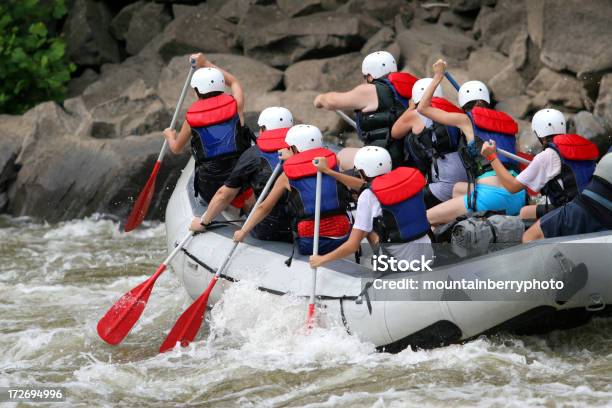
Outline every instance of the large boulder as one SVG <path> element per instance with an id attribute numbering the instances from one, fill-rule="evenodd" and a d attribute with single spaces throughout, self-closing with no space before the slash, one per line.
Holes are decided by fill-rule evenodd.
<path id="1" fill-rule="evenodd" d="M 608 130 L 612 132 L 612 73 L 603 76 L 599 90 L 599 93 L 595 107 L 595 113 L 599 116 L 603 118 L 605 125 Z"/>
<path id="2" fill-rule="evenodd" d="M 265 62 L 273 66 L 287 66 L 299 60 L 314 56 L 330 56 L 336 54 L 341 54 L 352 50 L 357 51 L 364 45 L 368 38 L 377 32 L 381 25 L 376 20 L 363 16 L 332 12 L 324 12 L 301 17 L 287 19 L 251 27 L 245 27 L 242 37 L 243 46 L 246 55 Z"/>
<path id="3" fill-rule="evenodd" d="M 405 68 L 407 66 L 408 70 L 420 76 L 426 75 L 432 63 L 437 59 L 442 57 L 448 59 L 450 67 L 455 66 L 460 62 L 467 59 L 471 50 L 475 49 L 476 43 L 461 31 L 453 29 L 440 25 L 422 24 L 424 25 L 416 25 L 409 29 L 398 34 L 396 41 L 400 48 Z"/>
<path id="4" fill-rule="evenodd" d="M 75 0 L 66 19 L 63 30 L 66 41 L 66 54 L 69 60 L 79 65 L 91 66 L 100 65 L 107 62 L 116 62 L 120 61 L 119 47 L 110 33 L 111 14 L 107 7 L 104 3 L 93 0 Z"/>
<path id="5" fill-rule="evenodd" d="M 528 95 L 532 96 L 534 106 L 538 108 L 542 108 L 551 104 L 558 105 L 574 110 L 578 110 L 584 107 L 583 100 L 583 88 L 581 83 L 574 77 L 566 74 L 558 73 L 544 67 L 530 83 L 527 88 Z"/>
<path id="6" fill-rule="evenodd" d="M 362 55 L 367 55 L 373 52 L 384 50 L 388 49 L 393 43 L 395 38 L 395 31 L 387 26 L 383 27 L 367 41 L 364 45 L 361 50 Z"/>
<path id="7" fill-rule="evenodd" d="M 246 101 L 246 110 L 251 110 L 255 100 L 261 95 L 277 88 L 283 80 L 283 73 L 263 63 L 244 56 L 225 54 L 205 54 L 210 61 L 234 75 L 239 81 L 245 93 Z M 174 57 L 162 71 L 157 88 L 157 93 L 168 109 L 174 110 L 188 71 L 188 55 Z M 187 107 L 196 100 L 194 93 L 189 87 L 179 118 L 183 118 Z"/>
<path id="8" fill-rule="evenodd" d="M 478 10 L 484 6 L 495 6 L 497 0 L 451 0 L 449 5 L 451 10 L 455 12 L 463 13 L 468 12 L 474 12 Z"/>
<path id="9" fill-rule="evenodd" d="M 248 110 L 258 112 L 269 106 L 284 106 L 292 112 L 295 123 L 302 123 L 316 125 L 323 133 L 334 133 L 347 126 L 335 112 L 315 108 L 313 102 L 318 93 L 315 91 L 275 91 L 261 95 Z"/>
<path id="10" fill-rule="evenodd" d="M 510 60 L 502 54 L 488 47 L 483 47 L 472 52 L 469 57 L 467 64 L 468 70 L 472 79 L 481 81 L 487 83 L 496 75 L 510 65 Z"/>
<path id="11" fill-rule="evenodd" d="M 164 28 L 171 20 L 170 16 L 166 13 L 163 5 L 154 3 L 145 3 L 134 12 L 130 20 L 127 31 L 125 34 L 126 50 L 130 55 L 138 54 L 145 46 L 150 41 L 157 35 L 162 32 Z"/>
<path id="12" fill-rule="evenodd" d="M 557 1 L 553 0 L 527 0 L 527 17 L 529 34 L 534 43 L 541 49 L 541 61 L 552 69 L 559 71 L 566 70 L 582 75 L 588 73 L 605 71 L 612 68 L 612 50 L 609 44 L 609 40 L 612 35 L 612 7 L 609 0 L 592 0 L 588 1 L 572 0 L 565 0 L 562 5 Z"/>
<path id="13" fill-rule="evenodd" d="M 83 100 L 88 109 L 98 104 L 117 98 L 133 83 L 139 79 L 143 80 L 147 87 L 156 87 L 163 65 L 162 60 L 157 56 L 143 56 L 139 55 L 127 59 L 122 64 L 106 64 L 101 67 L 101 71 L 99 79 L 85 88 L 82 95 Z M 186 75 L 188 71 L 188 64 L 184 70 Z"/>
<path id="14" fill-rule="evenodd" d="M 23 138 L 32 133 L 34 129 L 34 120 L 29 120 L 22 116 L 0 115 L 0 213 L 6 209 L 9 201 L 7 191 L 10 185 L 16 178 L 20 167 L 16 162 L 22 148 Z"/>
<path id="15" fill-rule="evenodd" d="M 294 91 L 313 90 L 325 92 L 326 91 L 346 91 L 363 82 L 363 77 L 361 71 L 361 64 L 364 57 L 359 53 L 351 53 L 335 57 L 325 59 L 309 60 L 301 61 L 289 66 L 285 72 L 285 83 L 287 90 Z"/>
<path id="16" fill-rule="evenodd" d="M 290 17 L 301 16 L 311 14 L 318 12 L 324 11 L 335 4 L 327 5 L 325 0 L 277 0 L 276 2 L 281 11 L 287 16 Z"/>
<path id="17" fill-rule="evenodd" d="M 411 12 L 409 9 L 410 5 L 404 0 L 350 0 L 337 10 L 349 14 L 363 14 L 375 18 L 384 23 L 389 23 L 397 16 L 405 15 Z"/>
<path id="18" fill-rule="evenodd" d="M 472 17 L 463 13 L 456 13 L 450 10 L 446 10 L 441 12 L 441 13 L 437 23 L 442 24 L 448 27 L 455 27 L 459 28 L 463 30 L 470 30 L 473 26 L 476 19 Z"/>
<path id="19" fill-rule="evenodd" d="M 99 74 L 91 68 L 88 68 L 80 74 L 78 77 L 72 78 L 68 84 L 68 97 L 72 97 L 82 94 L 89 85 L 93 83 L 99 79 Z"/>
<path id="20" fill-rule="evenodd" d="M 520 95 L 524 92 L 526 84 L 521 76 L 512 65 L 508 65 L 493 77 L 488 84 L 489 88 L 492 92 L 495 99 L 500 100 L 511 97 Z"/>
<path id="21" fill-rule="evenodd" d="M 496 105 L 495 109 L 501 111 L 505 112 L 515 118 L 524 118 L 527 114 L 532 108 L 531 98 L 525 95 L 514 96 L 505 98 L 500 101 Z"/>
<path id="22" fill-rule="evenodd" d="M 497 49 L 506 55 L 509 55 L 512 44 L 517 36 L 522 32 L 527 30 L 526 14 L 525 7 L 525 0 L 499 0 L 495 7 L 482 7 L 474 25 L 474 33 L 481 43 Z"/>
<path id="23" fill-rule="evenodd" d="M 594 140 L 602 137 L 608 135 L 602 123 L 601 119 L 594 116 L 591 112 L 585 111 L 579 111 L 573 118 L 574 127 L 577 134 L 589 139 Z"/>
<path id="24" fill-rule="evenodd" d="M 219 53 L 230 53 L 233 49 L 232 45 L 235 29 L 235 25 L 220 17 L 209 13 L 207 7 L 199 6 L 191 6 L 189 11 L 177 17 L 165 27 L 163 31 L 152 39 L 141 51 L 141 55 L 159 54 L 165 61 L 169 61 L 172 57 L 197 51 Z"/>

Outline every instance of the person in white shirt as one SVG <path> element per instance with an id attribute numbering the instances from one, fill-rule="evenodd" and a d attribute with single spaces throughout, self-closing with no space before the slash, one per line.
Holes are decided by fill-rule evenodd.
<path id="1" fill-rule="evenodd" d="M 314 268 L 331 261 L 344 258 L 358 251 L 361 242 L 366 236 L 374 247 L 380 246 L 383 252 L 399 260 L 412 260 L 423 256 L 431 258 L 433 253 L 429 236 L 430 226 L 427 220 L 425 205 L 423 199 L 423 188 L 425 184 L 425 178 L 416 168 L 400 167 L 392 171 L 391 157 L 386 149 L 374 146 L 367 146 L 360 149 L 355 156 L 354 163 L 355 169 L 361 178 L 352 177 L 329 169 L 324 158 L 315 158 L 315 165 L 319 171 L 333 177 L 355 191 L 361 191 L 358 200 L 354 223 L 348 240 L 335 250 L 325 255 L 310 256 L 310 265 Z"/>
<path id="2" fill-rule="evenodd" d="M 582 155 L 584 159 L 588 159 L 580 166 L 594 167 L 587 163 L 598 156 L 597 148 L 589 141 L 578 135 L 566 135 L 566 120 L 563 114 L 557 110 L 548 108 L 537 111 L 532 120 L 532 130 L 544 147 L 543 151 L 536 155 L 529 165 L 521 173 L 514 177 L 506 170 L 502 162 L 497 159 L 495 142 L 485 142 L 480 153 L 489 160 L 503 187 L 511 193 L 515 193 L 527 188 L 535 192 L 541 192 L 548 195 L 547 200 L 551 201 L 552 205 L 528 205 L 523 207 L 520 212 L 521 219 L 539 219 L 547 212 L 571 200 L 582 189 L 580 184 L 586 184 L 592 174 L 593 169 L 585 168 L 579 175 L 575 174 L 571 164 L 572 160 L 568 161 L 568 165 L 564 167 L 562 158 L 567 147 L 575 154 Z M 580 177 L 585 178 L 584 182 L 580 183 Z"/>

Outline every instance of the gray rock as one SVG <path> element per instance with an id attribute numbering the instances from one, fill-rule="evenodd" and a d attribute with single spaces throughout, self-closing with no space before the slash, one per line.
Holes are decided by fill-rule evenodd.
<path id="1" fill-rule="evenodd" d="M 152 39 L 141 51 L 141 55 L 160 55 L 166 62 L 176 55 L 182 55 L 196 51 L 207 52 L 230 53 L 232 49 L 231 45 L 235 29 L 235 25 L 217 16 L 206 12 L 206 8 L 193 6 L 190 13 L 182 14 L 167 25 L 163 31 Z"/>
<path id="2" fill-rule="evenodd" d="M 251 5 L 255 3 L 255 0 L 228 0 L 221 8 L 217 13 L 217 16 L 222 18 L 232 23 L 236 24 L 245 16 L 249 9 Z"/>
<path id="3" fill-rule="evenodd" d="M 512 44 L 521 31 L 525 31 L 527 28 L 525 7 L 524 0 L 499 0 L 494 8 L 488 7 L 482 7 L 474 25 L 474 32 L 481 43 L 497 49 L 506 55 L 509 55 Z"/>
<path id="4" fill-rule="evenodd" d="M 244 90 L 246 99 L 245 109 L 251 111 L 255 98 L 278 87 L 283 78 L 283 73 L 263 63 L 244 56 L 225 54 L 207 54 L 206 57 L 215 64 L 233 74 L 240 82 Z M 186 77 L 189 68 L 188 61 L 188 55 L 173 58 L 167 66 L 162 69 L 157 89 L 157 93 L 167 108 L 173 112 Z M 184 118 L 184 113 L 189 105 L 195 101 L 194 91 L 189 90 L 179 118 Z"/>
<path id="5" fill-rule="evenodd" d="M 162 62 L 160 58 L 156 56 L 150 56 L 144 57 L 139 55 L 126 59 L 122 64 L 106 64 L 102 66 L 101 71 L 100 78 L 85 89 L 82 95 L 83 101 L 88 109 L 98 104 L 115 98 L 119 96 L 135 81 L 139 79 L 143 80 L 147 87 L 153 87 L 157 84 L 162 67 Z M 184 72 L 188 72 L 188 67 L 186 67 Z"/>
<path id="6" fill-rule="evenodd" d="M 438 20 L 438 23 L 442 24 L 448 27 L 455 27 L 459 28 L 463 30 L 470 30 L 473 26 L 476 19 L 468 15 L 460 14 L 447 10 L 444 11 L 442 11 Z"/>
<path id="7" fill-rule="evenodd" d="M 301 16 L 323 11 L 324 11 L 324 0 L 277 0 L 276 2 L 281 11 L 287 16 L 290 17 Z"/>
<path id="8" fill-rule="evenodd" d="M 523 93 L 525 89 L 525 82 L 519 73 L 515 70 L 513 66 L 509 65 L 497 74 L 490 80 L 488 85 L 496 100 L 502 100 L 510 97 L 517 96 Z"/>
<path id="9" fill-rule="evenodd" d="M 386 27 L 383 27 L 367 41 L 361 50 L 361 54 L 365 56 L 373 52 L 384 50 L 390 46 L 394 42 L 395 34 L 392 28 Z"/>
<path id="10" fill-rule="evenodd" d="M 77 64 L 86 66 L 99 65 L 108 62 L 118 62 L 120 58 L 118 45 L 110 33 L 111 14 L 104 3 L 91 0 L 75 0 L 66 20 L 63 30 L 66 41 L 66 54 L 69 60 Z"/>
<path id="11" fill-rule="evenodd" d="M 597 100 L 595 107 L 595 114 L 603 119 L 606 127 L 610 131 L 612 131 L 612 74 L 605 74 L 602 79 Z"/>
<path id="12" fill-rule="evenodd" d="M 524 118 L 528 112 L 532 109 L 531 98 L 525 95 L 519 95 L 502 99 L 501 101 L 497 103 L 495 109 L 505 112 L 515 118 Z"/>
<path id="13" fill-rule="evenodd" d="M 299 91 L 308 90 L 325 92 L 330 91 L 346 91 L 363 82 L 363 77 L 361 73 L 361 64 L 363 59 L 363 55 L 359 53 L 353 53 L 325 59 L 300 61 L 288 67 L 285 73 L 285 83 L 287 90 L 294 91 Z"/>
<path id="14" fill-rule="evenodd" d="M 541 59 L 544 64 L 557 71 L 566 70 L 582 75 L 586 73 L 606 71 L 612 68 L 612 51 L 607 40 L 612 36 L 612 9 L 609 0 L 594 0 L 588 1 L 566 0 L 561 7 L 558 2 L 553 0 L 527 1 L 528 21 L 529 34 L 533 41 L 541 50 Z"/>
<path id="15" fill-rule="evenodd" d="M 450 0 L 450 6 L 451 10 L 458 12 L 467 12 L 479 10 L 482 6 L 494 6 L 497 0 Z"/>
<path id="16" fill-rule="evenodd" d="M 426 24 L 422 25 L 416 25 L 409 29 L 398 34 L 396 41 L 399 45 L 404 63 L 411 71 L 420 76 L 424 76 L 433 62 L 438 58 L 442 57 L 446 57 L 450 66 L 457 66 L 458 62 L 467 59 L 471 50 L 475 49 L 476 43 L 460 31 L 440 25 L 435 25 Z"/>
<path id="17" fill-rule="evenodd" d="M 324 12 L 301 17 L 286 19 L 257 27 L 247 28 L 243 35 L 243 44 L 246 55 L 265 62 L 273 66 L 286 66 L 292 63 L 305 58 L 310 54 L 321 52 L 328 54 L 340 54 L 350 50 L 358 51 L 369 38 L 378 31 L 380 24 L 375 20 L 362 16 L 331 12 Z"/>
<path id="18" fill-rule="evenodd" d="M 502 54 L 490 48 L 484 47 L 476 50 L 471 53 L 467 62 L 468 70 L 472 79 L 476 79 L 486 83 L 503 70 L 510 65 L 509 59 Z"/>
<path id="19" fill-rule="evenodd" d="M 510 59 L 515 69 L 520 70 L 524 67 L 527 61 L 528 57 L 528 36 L 526 31 L 521 31 L 517 36 L 512 44 L 510 48 Z"/>
<path id="20" fill-rule="evenodd" d="M 338 8 L 338 11 L 350 14 L 363 14 L 377 19 L 382 22 L 387 23 L 391 22 L 398 15 L 404 15 L 409 12 L 408 10 L 409 6 L 405 0 L 349 0 L 346 4 Z"/>
<path id="21" fill-rule="evenodd" d="M 92 69 L 88 68 L 78 77 L 71 79 L 68 85 L 68 96 L 73 97 L 82 93 L 88 86 L 94 82 L 99 79 L 99 74 Z"/>
<path id="22" fill-rule="evenodd" d="M 165 11 L 163 5 L 154 3 L 146 3 L 134 11 L 130 20 L 127 31 L 125 35 L 126 45 L 126 49 L 129 54 L 134 55 L 141 51 L 147 43 L 153 39 L 157 34 L 161 33 L 165 26 L 170 22 L 171 18 Z"/>
<path id="23" fill-rule="evenodd" d="M 528 95 L 534 97 L 533 102 L 534 107 L 541 108 L 545 107 L 551 104 L 556 105 L 560 105 L 566 108 L 578 110 L 584 107 L 582 97 L 583 90 L 582 85 L 576 78 L 569 75 L 558 73 L 544 67 L 530 83 L 527 88 Z"/>
<path id="24" fill-rule="evenodd" d="M 580 111 L 573 117 L 573 121 L 576 133 L 586 138 L 591 139 L 595 139 L 607 135 L 607 133 L 603 125 L 598 118 L 594 116 L 591 112 L 585 111 Z"/>
<path id="25" fill-rule="evenodd" d="M 269 106 L 284 106 L 292 112 L 295 122 L 315 125 L 320 128 L 323 133 L 334 133 L 347 126 L 344 122 L 338 117 L 336 113 L 320 109 L 316 109 L 313 104 L 314 99 L 319 93 L 315 91 L 275 91 L 260 95 L 256 100 L 253 106 L 248 110 L 258 112 Z"/>
<path id="26" fill-rule="evenodd" d="M 128 5 L 121 9 L 117 15 L 112 19 L 110 26 L 110 31 L 113 36 L 118 40 L 123 41 L 125 40 L 125 36 L 129 28 L 129 25 L 133 15 L 135 12 L 146 4 L 143 0 L 141 0 L 134 3 Z"/>
<path id="27" fill-rule="evenodd" d="M 17 163 L 17 159 L 21 151 L 23 139 L 34 131 L 35 123 L 33 120 L 28 120 L 22 116 L 4 115 L 0 115 L 0 213 L 4 212 L 9 202 L 7 191 L 9 187 L 17 177 L 20 167 Z"/>

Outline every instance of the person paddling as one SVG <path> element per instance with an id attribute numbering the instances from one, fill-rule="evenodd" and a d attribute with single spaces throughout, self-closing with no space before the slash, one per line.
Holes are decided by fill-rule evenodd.
<path id="1" fill-rule="evenodd" d="M 504 189 L 491 166 L 478 152 L 485 140 L 495 139 L 501 148 L 512 153 L 516 153 L 515 138 L 519 127 L 508 114 L 490 109 L 490 99 L 487 87 L 481 81 L 468 81 L 460 87 L 458 97 L 460 106 L 464 112 L 447 112 L 432 105 L 432 99 L 435 88 L 443 81 L 447 63 L 439 59 L 433 66 L 434 74 L 433 80 L 425 91 L 417 108 L 418 112 L 440 124 L 459 128 L 465 137 L 458 151 L 467 173 L 469 182 L 466 194 L 455 197 L 428 210 L 427 215 L 432 226 L 447 223 L 468 212 L 493 210 L 504 212 L 508 215 L 517 215 L 526 202 L 526 193 L 523 191 L 513 194 Z M 501 158 L 509 166 L 516 166 L 505 158 Z"/>
<path id="2" fill-rule="evenodd" d="M 591 180 L 580 193 L 575 196 L 571 201 L 559 207 L 544 215 L 522 235 L 524 243 L 545 238 L 549 238 L 612 230 L 612 153 L 607 153 L 596 166 Z"/>
<path id="3" fill-rule="evenodd" d="M 408 155 L 408 163 L 414 165 L 426 176 L 428 183 L 425 189 L 425 202 L 428 209 L 452 198 L 454 185 L 459 182 L 467 182 L 467 174 L 459 156 L 458 151 L 461 133 L 458 128 L 451 126 L 446 126 L 433 121 L 420 113 L 415 109 L 410 109 L 405 111 L 392 127 L 392 138 L 397 139 L 404 139 L 404 145 Z M 461 110 L 443 97 L 441 86 L 439 84 L 435 89 L 431 102 L 432 106 L 447 112 L 462 112 Z M 415 83 L 412 89 L 412 101 L 417 107 L 425 91 L 433 80 L 429 78 L 422 78 Z"/>
<path id="4" fill-rule="evenodd" d="M 223 184 L 234 167 L 241 153 L 251 145 L 250 131 L 244 125 L 244 95 L 241 85 L 235 77 L 206 59 L 202 53 L 191 55 L 190 60 L 195 60 L 198 68 L 192 76 L 191 85 L 199 99 L 188 108 L 185 120 L 178 134 L 175 130 L 168 128 L 163 132 L 171 151 L 176 154 L 180 154 L 187 143 L 191 142 L 191 151 L 196 163 L 194 182 L 195 194 L 208 204 L 216 192 Z M 225 86 L 231 87 L 232 95 L 225 93 Z M 242 197 L 242 203 L 248 197 Z"/>
<path id="5" fill-rule="evenodd" d="M 391 139 L 390 135 L 393 124 L 408 106 L 408 102 L 413 83 L 418 79 L 407 73 L 397 72 L 397 64 L 393 56 L 385 51 L 378 51 L 365 56 L 362 65 L 362 73 L 366 82 L 347 92 L 331 92 L 318 95 L 314 101 L 315 107 L 330 110 L 351 110 L 356 111 L 356 122 L 360 139 L 367 145 L 375 145 L 391 149 L 394 167 L 403 163 L 404 156 L 402 144 Z M 349 170 L 353 168 L 353 157 L 359 148 L 345 148 L 339 154 L 341 170 Z"/>
<path id="6" fill-rule="evenodd" d="M 278 151 L 289 146 L 285 142 L 286 133 L 293 125 L 293 117 L 290 111 L 283 107 L 268 107 L 261 112 L 258 119 L 259 133 L 255 144 L 242 153 L 230 175 L 212 199 L 203 215 L 192 220 L 191 229 L 195 231 L 204 231 L 206 226 L 212 222 L 222 211 L 230 205 L 242 189 L 249 186 L 253 190 L 256 196 L 260 195 L 275 166 L 279 162 Z M 252 235 L 258 239 L 291 242 L 292 238 L 289 221 L 283 203 L 278 203 L 269 215 L 252 230 Z"/>
<path id="7" fill-rule="evenodd" d="M 286 201 L 294 236 L 299 253 L 305 255 L 311 255 L 313 251 L 316 179 L 316 169 L 312 162 L 315 157 L 325 156 L 333 167 L 337 167 L 337 159 L 334 153 L 322 147 L 322 134 L 316 126 L 303 124 L 294 126 L 287 132 L 285 140 L 288 147 L 280 150 L 284 173 L 279 176 L 267 198 L 254 210 L 251 218 L 243 227 L 234 233 L 234 241 L 241 242 L 250 231 L 264 219 L 281 200 Z M 324 254 L 333 250 L 345 242 L 350 231 L 350 222 L 347 212 L 349 196 L 347 189 L 331 177 L 324 175 L 322 181 L 319 253 Z"/>
<path id="8" fill-rule="evenodd" d="M 354 189 L 356 185 L 363 185 L 358 199 L 354 225 L 347 241 L 334 251 L 329 253 L 310 257 L 310 265 L 314 268 L 334 260 L 345 258 L 358 251 L 361 241 L 374 231 L 382 252 L 397 259 L 411 260 L 424 256 L 430 259 L 433 253 L 429 236 L 430 228 L 426 215 L 423 193 L 426 181 L 423 175 L 416 168 L 400 167 L 392 171 L 392 161 L 389 152 L 383 148 L 375 146 L 365 146 L 358 151 L 354 159 L 355 169 L 361 178 L 347 184 Z M 325 175 L 348 177 L 329 168 L 320 157 L 318 167 Z M 370 237 L 371 244 L 375 238 Z"/>
<path id="9" fill-rule="evenodd" d="M 563 113 L 555 109 L 547 108 L 539 111 L 532 118 L 532 130 L 543 146 L 543 151 L 536 155 L 528 166 L 516 177 L 509 173 L 495 154 L 496 150 L 496 142 L 485 142 L 482 147 L 481 154 L 491 159 L 491 164 L 504 188 L 512 193 L 523 190 L 527 187 L 533 191 L 545 194 L 547 198 L 547 204 L 529 205 L 522 208 L 520 214 L 522 219 L 539 219 L 547 212 L 570 201 L 583 190 L 592 177 L 599 152 L 596 145 L 578 134 L 566 134 L 567 123 Z"/>

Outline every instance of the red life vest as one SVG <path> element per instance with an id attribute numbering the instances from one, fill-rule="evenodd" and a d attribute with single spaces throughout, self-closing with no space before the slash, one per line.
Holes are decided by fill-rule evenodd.
<path id="1" fill-rule="evenodd" d="M 239 116 L 237 110 L 237 103 L 233 96 L 226 94 L 221 94 L 217 96 L 198 100 L 189 107 L 186 115 L 186 119 L 192 130 L 192 150 L 197 163 L 213 159 L 217 157 L 240 153 L 241 145 L 239 126 Z"/>
<path id="2" fill-rule="evenodd" d="M 553 137 L 552 142 L 547 145 L 558 153 L 561 159 L 561 173 L 547 182 L 542 191 L 549 199 L 553 206 L 558 207 L 570 201 L 583 190 L 591 179 L 595 169 L 596 163 L 599 153 L 597 146 L 586 138 L 576 134 L 564 134 Z"/>
<path id="3" fill-rule="evenodd" d="M 289 196 L 289 211 L 295 219 L 294 228 L 300 238 L 312 238 L 314 229 L 316 178 L 317 171 L 311 161 L 317 157 L 325 157 L 330 168 L 337 169 L 337 158 L 333 152 L 324 148 L 315 148 L 297 154 L 288 159 L 283 166 L 284 171 L 289 180 L 291 188 Z M 350 230 L 350 223 L 346 212 L 348 196 L 348 192 L 344 186 L 336 181 L 333 177 L 323 174 L 321 189 L 321 213 L 320 236 L 333 238 L 345 236 Z"/>
<path id="4" fill-rule="evenodd" d="M 471 111 L 467 113 L 473 124 L 474 134 L 480 145 L 486 141 L 495 140 L 497 147 L 511 153 L 516 153 L 516 134 L 518 131 L 518 124 L 507 114 L 503 112 L 481 107 L 474 107 Z M 516 163 L 510 159 L 500 155 L 499 158 L 503 163 L 516 167 Z M 488 167 L 488 162 L 483 158 L 479 158 L 483 167 Z"/>
<path id="5" fill-rule="evenodd" d="M 464 111 L 460 108 L 455 105 L 451 102 L 444 98 L 440 97 L 433 97 L 431 100 L 431 106 L 449 113 L 464 113 Z"/>
<path id="6" fill-rule="evenodd" d="M 382 216 L 375 218 L 374 229 L 379 235 L 382 243 L 403 243 L 412 241 L 426 235 L 430 228 L 426 213 L 426 209 L 423 196 L 423 189 L 426 184 L 425 178 L 416 168 L 400 167 L 384 175 L 375 178 L 371 183 L 370 188 L 382 206 Z"/>
<path id="7" fill-rule="evenodd" d="M 387 78 L 393 87 L 400 96 L 406 99 L 410 99 L 412 96 L 412 89 L 415 82 L 420 79 L 408 73 L 404 72 L 393 72 L 388 75 Z"/>
<path id="8" fill-rule="evenodd" d="M 290 128 L 280 128 L 275 130 L 264 131 L 260 133 L 256 141 L 258 147 L 262 158 L 264 158 L 268 164 L 271 171 L 274 169 L 279 161 L 278 151 L 289 147 L 285 141 L 286 134 Z"/>

